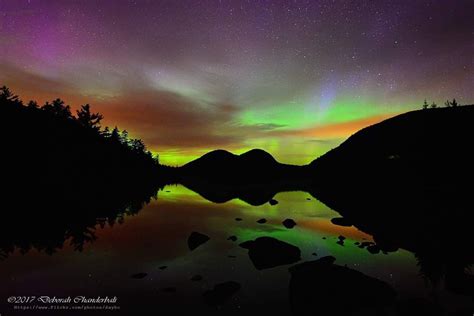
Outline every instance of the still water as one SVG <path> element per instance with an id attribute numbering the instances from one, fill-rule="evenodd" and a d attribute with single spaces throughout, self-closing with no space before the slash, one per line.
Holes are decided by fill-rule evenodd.
<path id="1" fill-rule="evenodd" d="M 168 314 L 186 312 L 216 314 L 250 314 L 258 311 L 278 315 L 291 314 L 288 299 L 289 265 L 258 271 L 248 257 L 247 250 L 239 247 L 239 243 L 262 236 L 271 236 L 299 247 L 301 251 L 302 262 L 330 255 L 336 257 L 336 264 L 344 265 L 386 282 L 396 290 L 400 298 L 432 298 L 434 294 L 440 303 L 447 306 L 463 304 L 467 298 L 436 290 L 420 274 L 416 258 L 409 251 L 401 250 L 387 254 L 373 254 L 356 246 L 356 242 L 371 241 L 371 237 L 354 227 L 343 227 L 332 224 L 330 219 L 340 216 L 306 192 L 283 192 L 276 195 L 277 205 L 266 204 L 255 207 L 239 200 L 234 200 L 219 204 L 212 203 L 184 187 L 178 185 L 164 187 L 153 201 L 143 208 L 138 214 L 125 216 L 122 223 L 95 225 L 96 240 L 86 244 L 82 251 L 76 251 L 66 241 L 64 247 L 51 256 L 33 249 L 25 253 L 15 252 L 0 262 L 0 290 L 1 308 L 7 315 L 25 312 L 13 310 L 12 304 L 6 304 L 7 298 L 13 296 L 57 296 L 116 297 L 120 312 L 108 312 L 130 314 L 136 312 L 156 314 L 162 311 Z M 237 281 L 242 288 L 222 306 L 214 307 L 206 305 L 202 298 L 203 292 L 224 281 Z M 208 235 L 210 240 L 193 251 L 188 249 L 187 238 L 193 230 Z M 292 229 L 285 228 L 281 222 L 288 218 L 292 219 L 298 224 Z M 145 277 L 138 279 L 130 277 L 138 273 L 147 273 Z M 190 281 L 194 275 L 202 275 L 202 281 Z M 345 237 L 344 246 L 337 243 L 339 235 Z M 231 234 L 239 238 L 235 242 L 227 239 Z M 263 217 L 268 221 L 262 225 L 256 222 Z M 30 314 L 40 315 L 37 311 Z"/>

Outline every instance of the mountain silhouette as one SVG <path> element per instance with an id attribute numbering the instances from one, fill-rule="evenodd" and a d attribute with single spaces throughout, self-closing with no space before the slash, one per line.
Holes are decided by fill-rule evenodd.
<path id="1" fill-rule="evenodd" d="M 274 181 L 286 181 L 301 173 L 304 167 L 278 163 L 267 151 L 259 149 L 253 149 L 240 155 L 236 155 L 224 150 L 215 150 L 208 153 L 197 159 L 192 161 L 177 169 L 177 173 L 181 181 L 185 181 L 189 180 L 210 183 L 208 182 L 231 184 L 257 184 L 266 183 Z"/>
<path id="2" fill-rule="evenodd" d="M 240 155 L 236 155 L 225 150 L 215 150 L 205 154 L 201 157 L 186 164 L 181 169 L 183 174 L 190 175 L 204 175 L 214 178 L 223 178 L 232 175 L 232 176 L 253 177 L 268 176 L 275 172 L 279 171 L 288 165 L 279 164 L 270 154 L 263 150 L 259 149 L 253 149 Z"/>
<path id="3" fill-rule="evenodd" d="M 214 150 L 172 171 L 174 181 L 182 184 L 211 201 L 221 203 L 238 198 L 252 205 L 260 205 L 269 201 L 277 192 L 299 189 L 307 167 L 282 164 L 277 161 L 266 151 L 259 149 L 253 149 L 240 155 L 236 155 L 224 150 Z"/>
<path id="4" fill-rule="evenodd" d="M 474 154 L 470 146 L 474 132 L 474 105 L 460 107 L 440 108 L 408 112 L 363 129 L 347 139 L 344 143 L 312 162 L 309 167 L 313 180 L 309 189 L 312 195 L 342 215 L 346 221 L 372 236 L 377 245 L 371 251 L 393 251 L 399 248 L 407 249 L 415 254 L 419 262 L 421 273 L 434 283 L 444 278 L 448 287 L 458 292 L 473 295 L 474 291 L 474 279 L 465 274 L 465 269 L 474 262 L 474 254 L 469 250 L 474 240 L 472 234 L 472 188 L 470 184 L 474 176 Z"/>

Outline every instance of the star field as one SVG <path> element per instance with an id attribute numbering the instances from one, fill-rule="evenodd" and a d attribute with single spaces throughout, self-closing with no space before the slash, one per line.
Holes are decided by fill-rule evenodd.
<path id="1" fill-rule="evenodd" d="M 237 152 L 257 147 L 267 150 L 283 162 L 306 163 L 335 146 L 356 130 L 401 112 L 420 108 L 424 98 L 442 105 L 445 99 L 455 97 L 462 103 L 473 103 L 474 23 L 472 17 L 473 1 L 223 1 L 27 1 L 0 0 L 0 83 L 8 85 L 24 99 L 49 100 L 59 96 L 75 107 L 86 102 L 105 115 L 107 124 L 127 129 L 133 136 L 142 138 L 152 150 L 161 153 L 164 163 L 181 164 L 211 149 L 222 148 Z"/>

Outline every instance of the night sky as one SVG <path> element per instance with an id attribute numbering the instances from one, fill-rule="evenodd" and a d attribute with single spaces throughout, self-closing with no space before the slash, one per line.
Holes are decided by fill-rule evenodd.
<path id="1" fill-rule="evenodd" d="M 302 164 L 310 161 L 336 145 L 358 129 L 404 111 L 421 108 L 424 98 L 442 105 L 447 98 L 456 97 L 460 103 L 474 103 L 474 0 L 447 1 L 197 1 L 46 1 L 0 0 L 0 85 L 6 84 L 25 100 L 34 99 L 40 102 L 60 97 L 74 107 L 87 102 L 106 116 L 105 124 L 128 130 L 132 136 L 142 138 L 151 150 L 159 153 L 163 163 L 181 164 L 212 149 L 221 148 L 239 153 L 254 147 L 265 149 L 282 162 Z"/>

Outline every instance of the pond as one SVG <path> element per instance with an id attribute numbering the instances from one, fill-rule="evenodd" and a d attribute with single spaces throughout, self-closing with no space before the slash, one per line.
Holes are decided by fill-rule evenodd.
<path id="1" fill-rule="evenodd" d="M 372 237 L 353 226 L 337 226 L 330 219 L 341 216 L 307 193 L 298 191 L 278 193 L 274 198 L 278 203 L 253 206 L 237 199 L 222 203 L 213 203 L 181 185 L 163 187 L 154 199 L 136 214 L 124 216 L 123 220 L 109 224 L 107 220 L 99 220 L 95 227 L 94 240 L 85 244 L 82 251 L 78 251 L 66 240 L 63 247 L 52 254 L 32 249 L 24 253 L 16 249 L 0 262 L 0 296 L 3 300 L 1 310 L 15 312 L 13 305 L 6 302 L 6 298 L 14 296 L 84 297 L 117 297 L 116 312 L 127 314 L 147 311 L 151 314 L 162 312 L 174 313 L 241 314 L 266 313 L 278 315 L 291 315 L 288 293 L 290 275 L 288 268 L 295 264 L 288 264 L 258 271 L 249 258 L 248 250 L 238 246 L 242 242 L 265 236 L 272 237 L 298 247 L 301 251 L 301 262 L 315 260 L 325 256 L 334 256 L 338 265 L 345 266 L 387 283 L 398 293 L 398 298 L 435 300 L 447 310 L 462 306 L 471 307 L 471 298 L 445 291 L 430 283 L 420 271 L 416 257 L 402 248 L 394 252 L 373 254 L 365 248 L 360 248 L 359 243 L 372 241 Z M 209 305 L 203 298 L 203 293 L 212 289 L 218 283 L 236 281 L 241 287 L 223 303 L 216 306 Z M 188 248 L 187 239 L 194 231 L 207 235 L 210 239 L 192 251 Z M 286 219 L 292 219 L 297 223 L 292 229 L 281 224 Z M 237 240 L 229 240 L 229 236 L 235 236 Z M 264 218 L 266 223 L 257 223 Z"/>

